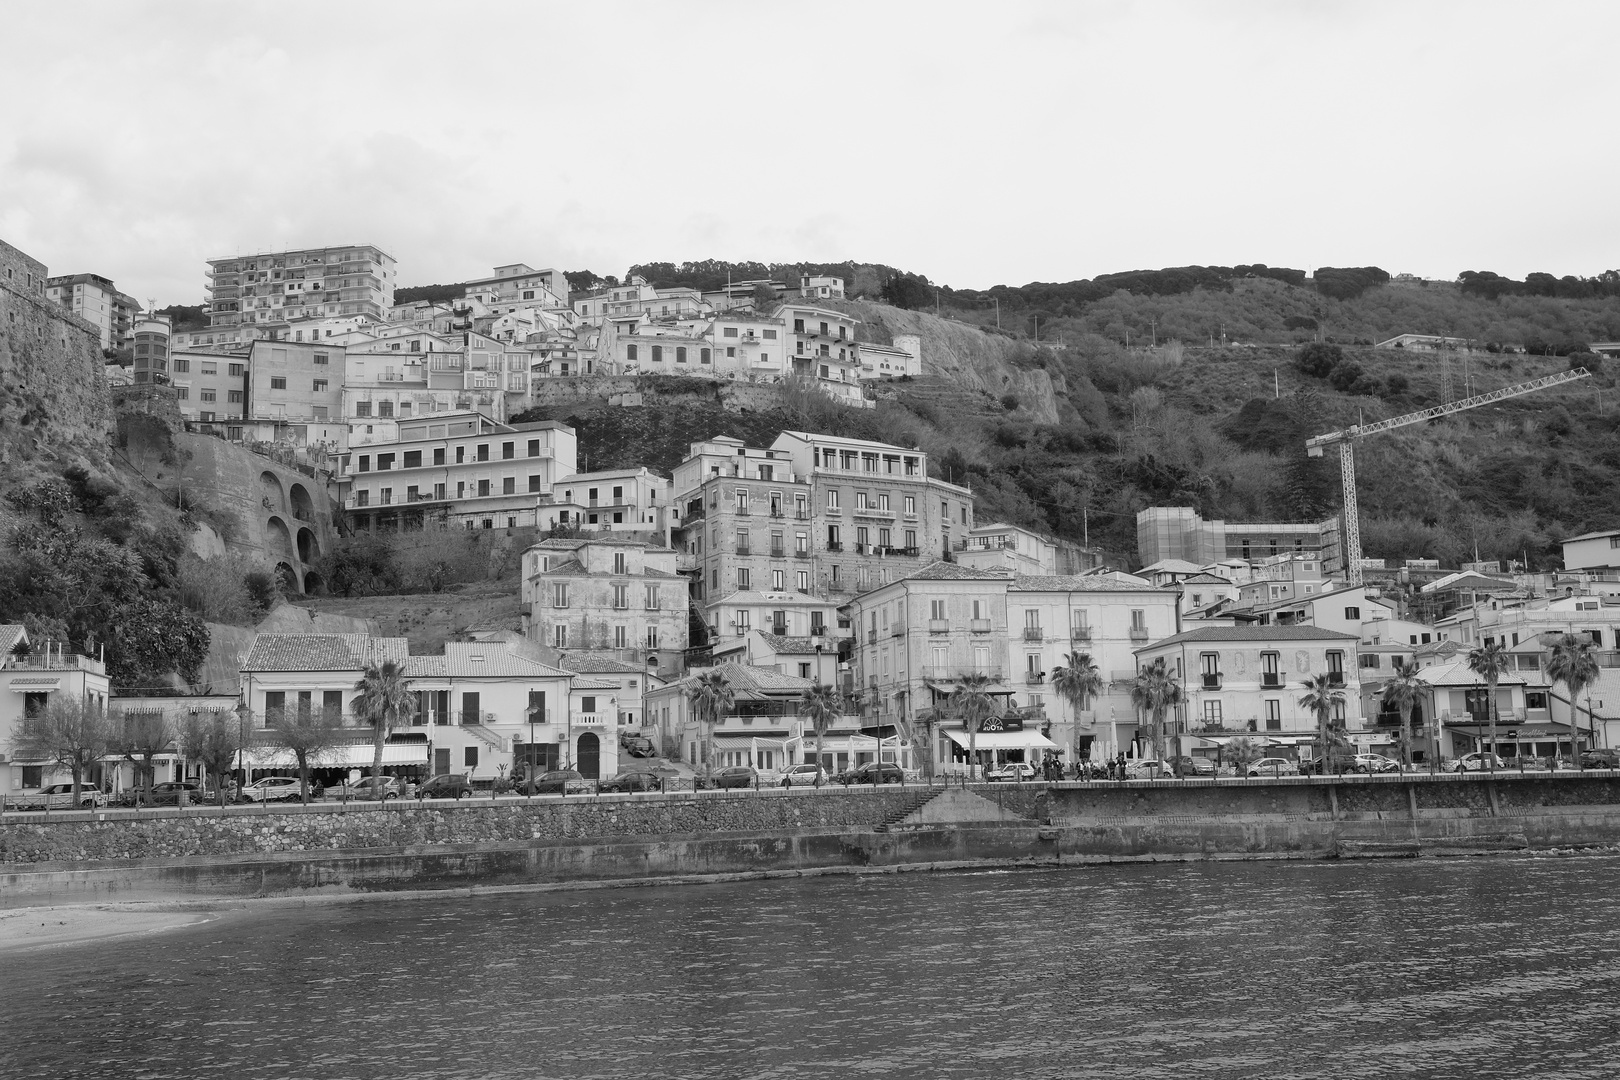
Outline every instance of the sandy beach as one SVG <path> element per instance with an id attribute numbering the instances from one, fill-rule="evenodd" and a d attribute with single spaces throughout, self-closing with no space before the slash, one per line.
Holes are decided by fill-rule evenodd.
<path id="1" fill-rule="evenodd" d="M 194 925 L 216 918 L 215 912 L 189 909 L 161 910 L 143 907 L 106 905 L 26 908 L 0 911 L 0 955 L 81 944 L 155 933 Z"/>

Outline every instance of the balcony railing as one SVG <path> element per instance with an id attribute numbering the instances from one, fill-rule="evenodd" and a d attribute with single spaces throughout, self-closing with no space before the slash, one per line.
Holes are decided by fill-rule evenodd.
<path id="1" fill-rule="evenodd" d="M 737 506 L 734 513 L 738 516 L 746 517 L 751 516 L 750 511 L 747 506 Z"/>
<path id="2" fill-rule="evenodd" d="M 949 621 L 944 619 L 930 619 L 928 625 L 928 632 L 932 635 L 948 634 L 950 629 Z"/>
<path id="3" fill-rule="evenodd" d="M 1036 627 L 1026 626 L 1023 630 L 1023 640 L 1028 641 L 1039 642 L 1044 640 L 1044 635 L 1042 627 Z"/>
<path id="4" fill-rule="evenodd" d="M 1262 688 L 1276 689 L 1282 687 L 1282 679 L 1280 673 L 1272 672 L 1263 672 L 1261 675 L 1261 684 Z"/>
<path id="5" fill-rule="evenodd" d="M 906 636 L 907 630 L 905 625 L 897 622 L 891 629 L 891 637 L 900 638 Z"/>
<path id="6" fill-rule="evenodd" d="M 806 550 L 796 550 L 793 556 L 794 558 L 808 560 L 810 557 L 810 553 Z"/>
<path id="7" fill-rule="evenodd" d="M 770 557 L 775 558 L 785 558 L 785 549 L 780 546 L 773 546 L 770 550 Z"/>
<path id="8" fill-rule="evenodd" d="M 829 552 L 839 553 L 843 551 L 843 545 L 839 542 L 833 541 L 829 541 L 826 546 Z"/>
<path id="9" fill-rule="evenodd" d="M 1071 629 L 1071 640 L 1079 642 L 1090 642 L 1092 639 L 1092 629 L 1088 626 L 1073 626 Z"/>
<path id="10" fill-rule="evenodd" d="M 989 633 L 991 630 L 991 620 L 979 618 L 969 620 L 969 629 L 971 633 Z"/>
<path id="11" fill-rule="evenodd" d="M 745 556 L 751 555 L 751 549 L 749 545 L 745 544 L 738 544 L 736 548 L 736 555 Z"/>
<path id="12" fill-rule="evenodd" d="M 1222 688 L 1222 684 L 1223 676 L 1218 673 L 1203 673 L 1201 677 L 1201 687 L 1205 690 L 1218 690 Z"/>
<path id="13" fill-rule="evenodd" d="M 1149 637 L 1149 633 L 1146 627 L 1132 627 L 1129 632 L 1129 638 L 1133 641 L 1147 641 Z"/>
<path id="14" fill-rule="evenodd" d="M 1026 671 L 1024 680 L 1026 685 L 1042 685 L 1045 681 L 1045 673 L 1040 671 Z"/>
<path id="15" fill-rule="evenodd" d="M 1003 676 L 1003 669 L 999 666 L 989 665 L 979 666 L 968 665 L 955 667 L 925 666 L 921 667 L 922 677 L 927 680 L 941 682 L 957 682 L 962 676 L 977 674 L 983 675 L 992 682 L 1001 683 Z"/>
<path id="16" fill-rule="evenodd" d="M 876 630 L 869 630 L 867 633 L 867 643 L 876 643 L 878 634 Z"/>
<path id="17" fill-rule="evenodd" d="M 1343 687 L 1345 684 L 1345 673 L 1342 671 L 1330 671 L 1327 673 L 1328 679 L 1328 685 L 1336 687 Z"/>

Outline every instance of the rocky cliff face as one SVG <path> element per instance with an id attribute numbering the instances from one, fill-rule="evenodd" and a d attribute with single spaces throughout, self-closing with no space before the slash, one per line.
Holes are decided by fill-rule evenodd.
<path id="1" fill-rule="evenodd" d="M 1055 374 L 1038 365 L 1035 349 L 1027 343 L 986 333 L 974 327 L 919 311 L 909 311 L 885 305 L 860 302 L 837 304 L 863 321 L 856 338 L 891 345 L 896 334 L 915 334 L 921 339 L 923 370 L 927 375 L 940 377 L 968 390 L 977 391 L 998 398 L 1010 394 L 1018 398 L 1021 409 L 1039 423 L 1058 423 L 1055 396 L 1067 392 L 1061 374 Z"/>

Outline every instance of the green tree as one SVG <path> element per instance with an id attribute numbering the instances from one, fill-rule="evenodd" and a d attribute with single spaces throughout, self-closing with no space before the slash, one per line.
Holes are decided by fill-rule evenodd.
<path id="1" fill-rule="evenodd" d="M 143 801 L 150 801 L 150 788 L 155 776 L 155 757 L 174 746 L 177 736 L 177 727 L 171 715 L 163 709 L 141 709 L 115 712 L 112 719 L 113 738 L 110 749 L 135 765 L 135 778 Z"/>
<path id="2" fill-rule="evenodd" d="M 1345 700 L 1345 692 L 1336 685 L 1329 673 L 1323 672 L 1303 681 L 1301 685 L 1306 692 L 1299 698 L 1300 706 L 1314 712 L 1317 719 L 1322 771 L 1326 772 L 1330 766 L 1332 751 L 1336 744 L 1330 731 L 1332 707 L 1336 704 L 1342 704 Z"/>
<path id="3" fill-rule="evenodd" d="M 1468 655 L 1468 665 L 1470 670 L 1485 680 L 1488 697 L 1488 718 L 1490 733 L 1491 751 L 1488 760 L 1491 770 L 1494 772 L 1497 748 L 1497 728 L 1499 713 L 1497 691 L 1501 676 L 1510 670 L 1513 658 L 1506 645 L 1500 640 L 1474 647 Z"/>
<path id="4" fill-rule="evenodd" d="M 1418 677 L 1419 666 L 1414 662 L 1397 663 L 1391 677 L 1385 681 L 1381 691 L 1382 702 L 1398 711 L 1399 739 L 1403 757 L 1403 765 L 1410 767 L 1410 712 L 1427 692 L 1429 686 Z M 1439 756 L 1438 745 L 1433 745 L 1428 752 L 1432 772 Z"/>
<path id="5" fill-rule="evenodd" d="M 337 745 L 342 729 L 341 717 L 321 709 L 282 709 L 277 717 L 271 717 L 267 730 L 269 745 L 292 753 L 299 773 L 301 800 L 306 805 L 309 801 L 309 774 L 312 764 L 317 763 Z M 377 771 L 374 760 L 374 777 Z"/>
<path id="6" fill-rule="evenodd" d="M 202 620 L 173 601 L 144 594 L 117 609 L 111 622 L 108 661 L 108 675 L 117 688 L 150 692 L 168 690 L 170 675 L 176 673 L 189 685 L 196 685 L 209 648 L 210 632 Z"/>
<path id="7" fill-rule="evenodd" d="M 73 786 L 72 795 L 73 805 L 77 807 L 82 783 L 96 761 L 107 753 L 112 744 L 114 732 L 111 722 L 103 709 L 77 698 L 52 693 L 44 709 L 25 717 L 14 732 L 10 746 L 15 758 L 26 761 L 45 761 L 70 770 Z"/>
<path id="8" fill-rule="evenodd" d="M 1070 652 L 1065 655 L 1063 664 L 1055 668 L 1052 675 L 1052 685 L 1055 692 L 1070 706 L 1074 721 L 1078 726 L 1079 714 L 1088 710 L 1092 698 L 1102 692 L 1105 684 L 1100 672 L 1088 652 Z M 1074 750 L 1078 759 L 1078 740 Z"/>
<path id="9" fill-rule="evenodd" d="M 394 660 L 386 660 L 368 666 L 355 685 L 358 694 L 353 704 L 355 714 L 373 728 L 374 752 L 372 771 L 374 791 L 380 792 L 383 751 L 387 736 L 391 729 L 410 720 L 415 711 L 415 704 L 402 666 Z"/>
<path id="10" fill-rule="evenodd" d="M 688 704 L 694 719 L 698 722 L 702 753 L 703 774 L 706 778 L 712 771 L 713 747 L 713 731 L 719 721 L 733 709 L 735 702 L 735 693 L 724 673 L 715 668 L 697 675 L 687 690 Z"/>
<path id="11" fill-rule="evenodd" d="M 819 682 L 801 692 L 800 711 L 809 719 L 815 736 L 815 760 L 819 770 L 823 759 L 823 741 L 826 732 L 840 714 L 840 695 L 835 687 Z M 820 772 L 817 776 L 817 787 L 820 782 Z"/>
<path id="12" fill-rule="evenodd" d="M 995 681 L 990 675 L 979 672 L 965 672 L 957 677 L 957 687 L 951 694 L 950 700 L 952 712 L 961 718 L 969 740 L 968 753 L 970 774 L 978 765 L 976 736 L 982 723 L 995 712 L 995 701 L 988 691 Z"/>
<path id="13" fill-rule="evenodd" d="M 1571 751 L 1577 767 L 1581 768 L 1578 731 L 1578 698 L 1582 688 L 1588 688 L 1598 679 L 1599 667 L 1595 654 L 1597 650 L 1595 643 L 1589 638 L 1569 632 L 1558 636 L 1550 648 L 1546 661 L 1546 669 L 1549 680 L 1554 683 L 1564 682 L 1569 693 L 1571 725 Z M 1588 714 L 1590 720 L 1592 714 L 1590 697 L 1588 693 Z"/>
<path id="14" fill-rule="evenodd" d="M 1169 670 L 1164 657 L 1158 657 L 1139 671 L 1138 675 L 1130 681 L 1129 692 L 1133 705 L 1141 712 L 1150 715 L 1154 758 L 1164 761 L 1163 725 L 1168 710 L 1182 704 L 1185 699 L 1184 689 Z"/>
<path id="15" fill-rule="evenodd" d="M 242 749 L 241 720 L 233 711 L 224 709 L 188 711 L 179 722 L 177 741 L 181 752 L 185 757 L 202 765 L 207 776 L 213 780 L 219 805 L 223 806 L 226 786 L 225 781 L 235 766 L 238 755 Z"/>
<path id="16" fill-rule="evenodd" d="M 1232 764 L 1245 774 L 1248 765 L 1266 756 L 1266 749 L 1257 739 L 1237 738 L 1228 743 L 1221 752 L 1222 759 Z"/>

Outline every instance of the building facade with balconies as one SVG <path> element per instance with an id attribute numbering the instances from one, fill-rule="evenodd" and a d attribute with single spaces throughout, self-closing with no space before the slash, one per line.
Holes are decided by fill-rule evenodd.
<path id="1" fill-rule="evenodd" d="M 1299 704 L 1307 681 L 1324 672 L 1345 697 L 1333 706 L 1331 721 L 1351 733 L 1363 731 L 1357 636 L 1307 625 L 1206 627 L 1183 631 L 1135 650 L 1140 667 L 1162 658 L 1183 689 L 1186 701 L 1168 718 L 1169 752 L 1213 755 L 1234 738 L 1251 738 L 1273 747 L 1296 748 L 1313 742 L 1318 727 L 1315 713 Z"/>
<path id="2" fill-rule="evenodd" d="M 400 425 L 398 441 L 354 448 L 340 457 L 337 477 L 343 506 L 355 528 L 365 531 L 420 527 L 433 523 L 471 529 L 513 528 L 537 525 L 542 496 L 551 494 L 554 484 L 575 472 L 577 445 L 574 429 L 555 421 L 503 425 L 478 412 L 421 416 Z"/>
<path id="3" fill-rule="evenodd" d="M 209 259 L 207 308 L 212 328 L 235 327 L 346 315 L 365 314 L 382 323 L 392 308 L 398 270 L 394 258 L 373 245 L 351 245 Z"/>
<path id="4" fill-rule="evenodd" d="M 86 273 L 47 278 L 45 291 L 47 298 L 60 304 L 96 327 L 100 335 L 102 349 L 121 349 L 132 344 L 135 320 L 143 310 L 137 301 L 116 289 L 112 281 L 99 275 Z"/>
<path id="5" fill-rule="evenodd" d="M 13 797 L 24 792 L 36 792 L 55 783 L 71 782 L 71 773 L 54 761 L 24 757 L 12 751 L 13 742 L 29 717 L 43 714 L 53 701 L 71 700 L 105 712 L 111 687 L 101 659 L 75 654 L 62 642 L 31 640 L 21 624 L 0 625 L 0 745 L 6 748 L 6 756 L 0 760 L 0 795 Z M 81 781 L 87 785 L 96 781 L 94 776 L 83 776 Z"/>
<path id="6" fill-rule="evenodd" d="M 855 328 L 861 321 L 843 312 L 812 306 L 788 303 L 783 306 L 774 314 L 784 322 L 793 374 L 816 377 L 818 359 L 831 365 L 853 365 L 858 374 L 860 365 L 855 342 Z"/>
<path id="7" fill-rule="evenodd" d="M 586 531 L 630 534 L 668 548 L 673 511 L 669 480 L 642 467 L 632 469 L 608 470 L 574 474 L 555 484 L 549 500 L 541 500 L 539 524 L 540 528 L 569 527 Z"/>
<path id="8" fill-rule="evenodd" d="M 688 635 L 688 581 L 676 571 L 674 550 L 636 539 L 601 536 L 589 538 L 552 538 L 533 545 L 523 554 L 521 597 L 527 616 L 527 635 L 546 649 L 556 664 L 566 668 L 570 652 L 608 653 L 668 678 L 683 671 Z"/>
<path id="9" fill-rule="evenodd" d="M 247 398 L 250 386 L 249 355 L 243 353 L 190 350 L 169 356 L 167 379 L 176 391 L 177 405 L 185 420 L 202 423 L 222 423 L 237 429 L 233 437 L 241 438 L 240 426 L 247 414 Z"/>

